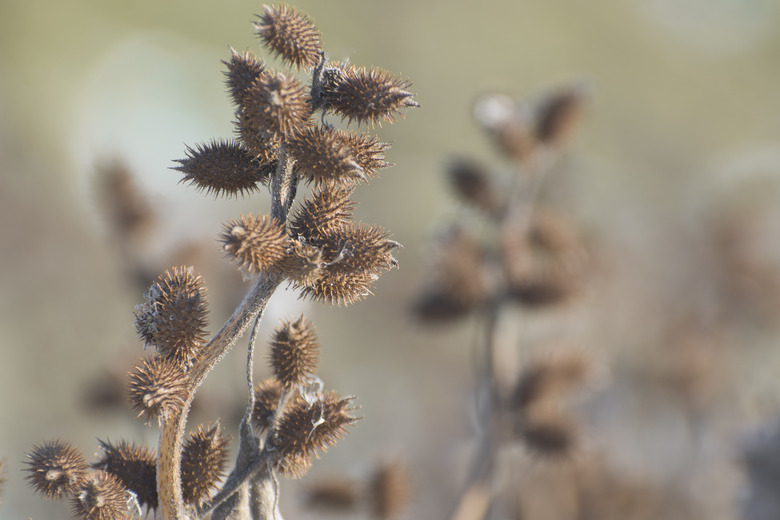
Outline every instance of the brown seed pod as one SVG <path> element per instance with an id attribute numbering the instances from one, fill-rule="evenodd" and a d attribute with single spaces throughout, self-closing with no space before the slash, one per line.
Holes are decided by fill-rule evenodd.
<path id="1" fill-rule="evenodd" d="M 218 488 L 218 483 L 224 473 L 224 468 L 227 461 L 227 449 L 230 442 L 230 437 L 225 435 L 219 421 L 213 427 L 205 428 L 201 425 L 191 434 L 182 451 L 181 473 L 182 489 L 183 498 L 186 503 L 199 506 L 209 498 L 210 493 Z"/>
<path id="2" fill-rule="evenodd" d="M 501 231 L 501 255 L 507 290 L 506 296 L 530 308 L 541 308 L 566 302 L 578 293 L 582 282 L 583 261 L 584 253 L 577 239 L 565 221 L 549 212 L 536 210 L 529 226 L 509 221 Z"/>
<path id="3" fill-rule="evenodd" d="M 270 6 L 264 5 L 264 14 L 260 16 L 260 21 L 254 24 L 258 35 L 268 48 L 292 65 L 300 69 L 304 67 L 314 67 L 318 62 L 322 52 L 319 32 L 310 19 L 305 15 L 286 5 L 278 5 Z"/>
<path id="4" fill-rule="evenodd" d="M 255 394 L 254 407 L 251 419 L 253 428 L 259 433 L 271 426 L 271 422 L 276 411 L 282 395 L 282 386 L 278 379 L 273 378 L 269 378 L 257 384 L 255 388 Z"/>
<path id="5" fill-rule="evenodd" d="M 243 105 L 242 115 L 247 118 L 246 124 L 248 128 L 257 132 L 257 136 L 264 141 L 269 141 L 273 142 L 279 139 L 288 139 L 300 132 L 306 127 L 311 114 L 309 95 L 296 79 L 276 71 L 265 71 L 253 84 L 247 93 L 246 99 Z"/>
<path id="6" fill-rule="evenodd" d="M 327 478 L 319 480 L 307 488 L 305 498 L 305 504 L 307 508 L 313 511 L 320 511 L 324 510 L 346 514 L 356 509 L 360 500 L 360 490 L 358 484 L 352 480 L 336 476 L 332 476 Z"/>
<path id="7" fill-rule="evenodd" d="M 535 135 L 540 142 L 552 145 L 559 145 L 564 143 L 573 132 L 582 118 L 585 106 L 585 89 L 580 85 L 564 88 L 549 95 L 543 102 L 539 108 L 536 118 Z"/>
<path id="8" fill-rule="evenodd" d="M 319 357 L 319 347 L 315 330 L 302 314 L 296 321 L 286 320 L 275 330 L 270 346 L 270 359 L 272 368 L 277 379 L 287 390 L 303 384 L 316 375 L 316 371 Z"/>
<path id="9" fill-rule="evenodd" d="M 346 274 L 339 272 L 321 270 L 319 277 L 307 285 L 295 284 L 302 288 L 300 297 L 332 305 L 349 305 L 363 299 L 372 294 L 371 285 L 379 276 L 375 274 L 363 273 Z"/>
<path id="10" fill-rule="evenodd" d="M 399 243 L 389 239 L 389 234 L 384 228 L 359 223 L 345 222 L 321 238 L 320 246 L 323 251 L 326 265 L 325 269 L 326 273 L 378 275 L 384 269 L 388 270 L 399 265 L 392 254 L 393 250 L 400 247 Z"/>
<path id="11" fill-rule="evenodd" d="M 258 121 L 250 117 L 246 110 L 239 108 L 236 112 L 236 120 L 234 121 L 235 131 L 238 140 L 242 143 L 257 162 L 261 164 L 276 164 L 279 148 L 281 144 L 281 140 L 279 136 L 270 136 L 262 134 L 262 130 L 258 125 Z"/>
<path id="12" fill-rule="evenodd" d="M 415 305 L 414 311 L 419 319 L 432 323 L 456 319 L 483 305 L 491 295 L 491 289 L 486 271 L 485 254 L 479 244 L 463 228 L 455 227 L 442 236 L 439 240 L 434 251 L 430 277 Z"/>
<path id="13" fill-rule="evenodd" d="M 31 460 L 24 462 L 28 465 L 26 478 L 30 486 L 47 498 L 59 498 L 66 494 L 76 493 L 81 483 L 87 476 L 89 468 L 85 459 L 81 453 L 69 443 L 59 440 L 43 442 L 43 444 L 34 446 L 32 452 L 26 455 Z"/>
<path id="14" fill-rule="evenodd" d="M 420 107 L 412 98 L 414 94 L 406 90 L 411 86 L 410 82 L 401 79 L 382 69 L 369 69 L 347 65 L 342 67 L 329 69 L 324 85 L 324 101 L 327 109 L 336 112 L 349 121 L 367 122 L 371 124 L 384 122 L 392 122 L 401 114 L 400 108 Z"/>
<path id="15" fill-rule="evenodd" d="M 144 360 L 141 365 L 136 367 L 134 372 L 130 374 L 129 397 L 132 405 L 139 417 L 143 417 L 148 422 L 154 419 L 161 423 L 167 420 L 181 409 L 188 395 L 188 380 L 187 375 L 179 364 L 172 360 L 160 357 L 152 357 Z"/>
<path id="16" fill-rule="evenodd" d="M 529 158 L 536 144 L 536 140 L 533 134 L 532 123 L 530 113 L 521 106 L 513 99 L 505 95 L 493 93 L 480 96 L 474 104 L 474 116 L 478 123 L 484 128 L 499 150 L 506 156 L 521 162 Z"/>
<path id="17" fill-rule="evenodd" d="M 261 215 L 254 217 L 250 214 L 241 216 L 239 220 L 232 220 L 225 225 L 220 239 L 223 249 L 231 260 L 235 262 L 243 270 L 254 273 L 265 272 L 272 272 L 278 270 L 282 261 L 287 255 L 289 240 L 282 225 L 267 215 Z"/>
<path id="18" fill-rule="evenodd" d="M 334 182 L 347 186 L 352 184 L 359 179 L 366 180 L 367 176 L 357 161 L 354 146 L 345 132 L 329 127 L 313 126 L 303 130 L 288 141 L 290 154 L 296 159 L 296 172 L 306 179 L 318 185 L 328 182 Z"/>
<path id="19" fill-rule="evenodd" d="M 281 263 L 281 270 L 288 279 L 296 286 L 309 286 L 315 284 L 317 280 L 321 277 L 323 264 L 322 253 L 320 249 L 301 240 L 293 239 L 288 254 Z"/>
<path id="20" fill-rule="evenodd" d="M 262 163 L 255 159 L 254 154 L 236 141 L 213 141 L 206 144 L 198 144 L 195 149 L 186 147 L 187 158 L 176 160 L 181 165 L 171 168 L 185 174 L 180 182 L 186 182 L 207 193 L 217 196 L 224 195 L 228 196 L 243 195 L 257 191 L 260 184 L 267 184 L 270 175 L 276 167 L 276 162 Z"/>
<path id="21" fill-rule="evenodd" d="M 103 453 L 98 462 L 92 464 L 93 468 L 99 469 L 115 476 L 124 487 L 136 494 L 139 505 L 151 509 L 157 509 L 158 503 L 156 469 L 157 461 L 156 454 L 146 446 L 130 443 L 123 440 L 116 446 L 107 441 L 99 441 Z"/>
<path id="22" fill-rule="evenodd" d="M 173 360 L 186 368 L 202 351 L 206 343 L 206 333 L 208 306 L 205 287 L 202 277 L 195 275 L 192 268 L 183 266 L 169 270 L 162 274 L 144 295 L 148 302 L 137 308 L 135 318 L 136 330 L 147 346 L 154 345 L 163 357 Z"/>
<path id="23" fill-rule="evenodd" d="M 466 203 L 490 215 L 499 215 L 503 206 L 501 193 L 489 171 L 481 164 L 470 159 L 462 158 L 455 158 L 449 162 L 446 171 L 451 185 L 458 196 Z"/>
<path id="24" fill-rule="evenodd" d="M 230 61 L 223 61 L 228 70 L 225 72 L 226 78 L 226 83 L 231 97 L 236 105 L 240 107 L 244 104 L 247 93 L 255 81 L 262 75 L 265 68 L 261 60 L 254 55 L 251 51 L 247 50 L 242 53 L 239 53 L 231 47 L 231 57 Z"/>
<path id="25" fill-rule="evenodd" d="M 312 458 L 318 456 L 317 450 L 325 452 L 328 447 L 334 445 L 347 431 L 347 427 L 358 420 L 351 414 L 351 398 L 345 398 L 334 392 L 328 392 L 312 403 L 302 400 L 294 402 L 282 417 L 272 440 L 278 457 L 277 466 L 285 476 L 299 478 L 307 472 L 312 462 Z"/>
<path id="26" fill-rule="evenodd" d="M 543 407 L 545 402 L 558 399 L 565 392 L 578 385 L 585 383 L 591 372 L 591 364 L 585 356 L 576 352 L 572 352 L 536 361 L 526 366 L 519 376 L 508 402 L 510 407 L 525 414 L 530 410 Z"/>
<path id="27" fill-rule="evenodd" d="M 129 503 L 129 496 L 127 491 L 115 475 L 99 470 L 89 475 L 81 484 L 71 502 L 74 516 L 88 520 L 116 520 L 130 518 Z"/>
<path id="28" fill-rule="evenodd" d="M 576 445 L 577 439 L 577 431 L 575 425 L 569 420 L 563 417 L 552 415 L 535 417 L 523 423 L 519 433 L 521 438 L 532 453 L 547 457 L 564 457 L 572 453 Z"/>
<path id="29" fill-rule="evenodd" d="M 156 211 L 142 190 L 127 165 L 117 160 L 98 165 L 97 169 L 98 193 L 102 208 L 112 231 L 120 241 L 127 241 L 131 244 L 137 244 L 146 239 L 154 228 L 156 223 Z"/>
<path id="30" fill-rule="evenodd" d="M 370 178 L 378 175 L 379 170 L 393 165 L 385 160 L 384 154 L 391 144 L 380 142 L 378 136 L 368 133 L 364 133 L 348 132 L 348 139 L 354 150 L 354 155 L 358 164 L 362 169 L 366 177 Z"/>
<path id="31" fill-rule="evenodd" d="M 301 237 L 310 242 L 317 242 L 343 224 L 349 221 L 352 217 L 355 204 L 350 198 L 353 192 L 352 187 L 341 187 L 335 184 L 325 184 L 318 189 L 304 201 L 296 212 L 290 223 L 290 232 L 293 237 Z"/>
<path id="32" fill-rule="evenodd" d="M 412 489 L 410 480 L 409 471 L 405 464 L 398 460 L 382 462 L 376 470 L 370 481 L 370 496 L 375 518 L 386 520 L 398 517 L 408 505 Z"/>

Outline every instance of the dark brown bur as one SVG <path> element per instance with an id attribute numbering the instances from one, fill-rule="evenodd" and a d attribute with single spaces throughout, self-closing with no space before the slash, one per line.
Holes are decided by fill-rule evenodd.
<path id="1" fill-rule="evenodd" d="M 312 22 L 305 14 L 299 13 L 293 8 L 286 5 L 278 5 L 270 6 L 264 5 L 264 14 L 260 15 L 260 20 L 255 25 L 258 35 L 263 43 L 276 54 L 292 65 L 300 69 L 306 67 L 314 67 L 318 62 L 322 53 L 319 32 Z"/>
<path id="2" fill-rule="evenodd" d="M 252 153 L 238 142 L 221 140 L 186 148 L 187 158 L 175 161 L 181 165 L 172 168 L 185 174 L 181 181 L 194 186 L 198 189 L 217 196 L 223 195 L 227 196 L 244 195 L 258 190 L 260 185 L 266 184 L 276 165 L 273 161 L 262 162 Z"/>

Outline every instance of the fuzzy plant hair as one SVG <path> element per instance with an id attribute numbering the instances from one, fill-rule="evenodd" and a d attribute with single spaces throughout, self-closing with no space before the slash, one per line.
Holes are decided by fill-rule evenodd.
<path id="1" fill-rule="evenodd" d="M 191 266 L 172 267 L 157 278 L 145 294 L 145 302 L 136 308 L 135 325 L 140 338 L 153 354 L 139 361 L 129 376 L 129 398 L 139 419 L 160 429 L 157 450 L 127 441 L 100 441 L 99 459 L 91 464 L 73 445 L 57 439 L 36 444 L 28 455 L 27 480 L 45 498 L 69 498 L 75 517 L 96 520 L 142 517 L 143 508 L 166 520 L 223 519 L 281 519 L 278 507 L 279 477 L 302 477 L 319 454 L 337 442 L 355 421 L 353 398 L 325 388 L 318 376 L 319 346 L 315 326 L 303 316 L 283 321 L 275 331 L 268 350 L 273 377 L 257 383 L 253 379 L 254 345 L 261 316 L 275 290 L 286 280 L 304 298 L 331 305 L 348 305 L 366 298 L 379 275 L 397 265 L 393 252 L 399 245 L 385 228 L 352 220 L 353 191 L 389 165 L 384 156 L 388 146 L 369 130 L 402 117 L 405 109 L 417 106 L 406 80 L 384 70 L 328 61 L 322 48 L 320 34 L 309 17 L 285 5 L 265 6 L 254 25 L 260 42 L 286 65 L 285 70 L 273 70 L 251 51 L 234 51 L 225 62 L 227 91 L 235 106 L 235 138 L 210 140 L 187 148 L 174 168 L 181 174 L 181 182 L 217 197 L 250 196 L 266 188 L 271 193 L 268 213 L 241 215 L 226 222 L 219 239 L 224 255 L 253 281 L 239 306 L 214 336 L 207 334 L 209 307 L 204 281 Z M 188 417 L 195 393 L 214 367 L 249 329 L 246 378 L 250 397 L 240 426 L 233 470 L 225 477 L 230 438 L 219 421 L 187 432 Z M 311 193 L 293 208 L 300 183 L 309 185 Z M 340 120 L 348 131 L 330 123 Z"/>

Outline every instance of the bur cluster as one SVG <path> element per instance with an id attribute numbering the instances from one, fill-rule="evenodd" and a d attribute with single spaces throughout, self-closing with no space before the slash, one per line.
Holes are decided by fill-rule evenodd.
<path id="1" fill-rule="evenodd" d="M 280 519 L 278 477 L 301 477 L 319 455 L 337 442 L 355 421 L 353 399 L 326 388 L 318 376 L 319 344 L 313 324 L 302 316 L 282 322 L 269 342 L 268 359 L 273 376 L 254 384 L 253 355 L 259 321 L 271 295 L 285 281 L 304 298 L 332 305 L 347 305 L 367 297 L 380 274 L 398 265 L 393 253 L 400 246 L 383 227 L 352 220 L 356 187 L 373 179 L 390 164 L 384 157 L 389 146 L 370 130 L 399 118 L 407 108 L 417 107 L 408 81 L 381 69 L 328 61 L 323 50 L 319 31 L 309 17 L 286 5 L 264 6 L 254 26 L 259 41 L 284 65 L 277 71 L 252 52 L 232 50 L 224 62 L 227 91 L 233 103 L 235 135 L 187 146 L 173 169 L 181 174 L 181 182 L 214 197 L 238 197 L 270 192 L 269 210 L 239 216 L 225 223 L 218 240 L 222 252 L 250 281 L 245 297 L 228 321 L 210 338 L 209 307 L 204 279 L 188 266 L 170 268 L 152 283 L 135 313 L 135 328 L 148 353 L 129 374 L 128 398 L 138 418 L 161 429 L 157 449 L 126 441 L 100 441 L 98 460 L 90 464 L 76 448 L 60 440 L 47 441 L 31 450 L 26 475 L 31 486 L 47 498 L 70 498 L 75 517 L 104 520 L 142 517 L 144 508 L 167 520 L 246 518 Z M 187 431 L 187 421 L 194 395 L 207 375 L 250 327 L 247 361 L 248 404 L 239 428 L 234 467 L 226 477 L 230 439 L 219 421 Z M 295 203 L 297 193 L 309 193 Z"/>

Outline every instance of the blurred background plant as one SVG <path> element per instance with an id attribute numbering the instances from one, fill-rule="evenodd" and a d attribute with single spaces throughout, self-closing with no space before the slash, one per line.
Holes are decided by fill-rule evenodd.
<path id="1" fill-rule="evenodd" d="M 642 518 L 636 511 L 667 518 L 739 518 L 744 509 L 738 498 L 766 493 L 740 493 L 769 473 L 755 470 L 747 480 L 741 462 L 758 460 L 742 441 L 780 412 L 777 337 L 780 205 L 780 70 L 774 64 L 780 52 L 780 5 L 772 0 L 603 1 L 597 6 L 560 1 L 410 2 L 335 1 L 295 3 L 328 30 L 329 55 L 357 63 L 375 63 L 414 79 L 417 98 L 426 108 L 415 114 L 415 124 L 382 128 L 382 140 L 395 142 L 386 160 L 401 165 L 359 191 L 356 217 L 386 225 L 406 248 L 398 254 L 403 269 L 377 282 L 377 297 L 349 310 L 306 309 L 325 346 L 319 374 L 360 396 L 362 421 L 355 425 L 347 446 L 335 446 L 300 484 L 303 489 L 334 473 L 369 482 L 377 460 L 401 454 L 406 461 L 412 490 L 405 511 L 412 518 L 442 517 L 456 501 L 473 455 L 473 428 L 468 412 L 476 381 L 470 354 L 476 329 L 470 322 L 431 331 L 416 326 L 407 304 L 418 289 L 434 229 L 456 206 L 440 172 L 454 150 L 490 163 L 495 150 L 470 117 L 475 95 L 490 90 L 533 101 L 551 88 L 583 77 L 591 90 L 586 119 L 557 164 L 555 201 L 589 244 L 594 271 L 562 334 L 597 360 L 607 374 L 575 408 L 585 452 L 609 455 L 563 474 L 557 465 L 535 463 L 534 481 L 519 480 L 533 499 L 522 507 L 529 518 L 550 518 L 548 495 L 534 490 L 557 489 L 558 518 L 609 518 L 608 506 L 624 517 Z M 161 225 L 144 245 L 146 274 L 173 265 L 194 264 L 209 285 L 214 323 L 223 322 L 234 305 L 240 278 L 222 259 L 214 240 L 227 217 L 258 210 L 249 198 L 205 203 L 208 197 L 176 186 L 180 177 L 169 170 L 173 149 L 232 132 L 221 77 L 228 42 L 240 50 L 254 45 L 245 17 L 260 5 L 244 0 L 227 4 L 137 1 L 121 4 L 81 1 L 60 3 L 39 1 L 5 4 L 0 22 L 0 288 L 0 334 L 2 338 L 0 458 L 6 458 L 2 517 L 59 518 L 62 506 L 35 498 L 18 472 L 31 439 L 62 436 L 86 451 L 95 449 L 95 431 L 107 438 L 129 437 L 154 444 L 154 433 L 133 422 L 123 405 L 95 413 L 95 404 L 118 399 L 102 369 L 111 365 L 120 379 L 138 351 L 129 311 L 139 301 L 134 272 L 125 269 L 97 195 L 96 168 L 117 163 L 128 169 Z M 241 416 L 234 396 L 242 392 L 243 356 L 230 356 L 202 390 L 202 418 Z M 308 307 L 292 295 L 279 294 L 268 312 L 267 324 Z M 306 493 L 284 488 L 282 509 L 305 518 Z M 557 311 L 524 320 L 524 337 L 560 318 Z M 620 487 L 621 493 L 604 497 L 604 486 Z M 519 348 L 517 366 L 526 366 L 526 352 Z M 204 256 L 172 259 L 189 250 Z"/>

